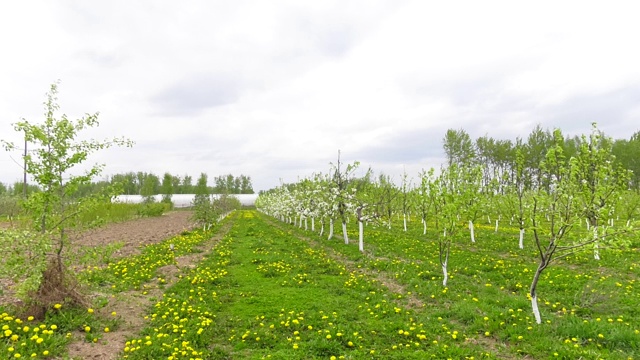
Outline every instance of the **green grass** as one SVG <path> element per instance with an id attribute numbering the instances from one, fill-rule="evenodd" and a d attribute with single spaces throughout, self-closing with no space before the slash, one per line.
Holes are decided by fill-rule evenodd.
<path id="1" fill-rule="evenodd" d="M 443 287 L 437 247 L 432 233 L 424 236 L 419 222 L 412 222 L 407 233 L 398 224 L 391 230 L 369 226 L 365 228 L 365 255 L 358 252 L 356 223 L 348 224 L 353 244 L 345 245 L 341 239 L 327 239 L 252 211 L 238 211 L 227 220 L 233 222 L 231 230 L 195 268 L 184 270 L 179 281 L 167 288 L 147 314 L 148 326 L 122 346 L 122 359 L 170 358 L 175 359 L 341 359 L 482 359 L 556 358 L 561 359 L 640 359 L 640 293 L 638 286 L 640 255 L 637 250 L 601 250 L 602 261 L 595 261 L 589 251 L 559 261 L 543 273 L 538 290 L 543 323 L 535 324 L 527 293 L 538 260 L 528 233 L 524 250 L 518 249 L 518 229 L 503 225 L 497 234 L 491 226 L 477 224 L 477 243 L 471 244 L 466 231 L 460 231 L 451 249 L 449 286 Z M 207 235 L 185 234 L 147 248 L 138 256 L 118 260 L 103 268 L 85 270 L 80 277 L 112 293 L 138 288 L 143 294 L 146 284 L 157 276 L 154 270 L 175 260 L 175 256 L 192 252 Z M 85 309 L 63 309 L 51 312 L 44 326 L 48 329 L 55 323 L 59 329 L 42 341 L 53 355 L 64 354 L 67 332 L 87 325 L 98 330 L 108 319 L 93 324 Z M 7 350 L 13 343 L 6 337 L 0 337 L 0 356 L 12 356 Z M 5 313 L 0 319 L 14 332 L 20 330 L 14 318 Z M 166 252 L 169 241 L 177 245 L 175 252 Z M 42 358 L 43 347 L 33 348 L 37 358 Z"/>

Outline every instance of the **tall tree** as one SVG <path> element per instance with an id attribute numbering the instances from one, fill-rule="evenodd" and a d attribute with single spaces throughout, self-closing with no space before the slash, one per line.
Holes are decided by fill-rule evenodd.
<path id="1" fill-rule="evenodd" d="M 173 180 L 173 176 L 168 172 L 164 174 L 161 186 L 160 191 L 162 195 L 162 202 L 169 204 L 172 204 L 172 200 L 171 200 L 174 193 Z"/>
<path id="2" fill-rule="evenodd" d="M 194 191 L 192 181 L 192 177 L 189 175 L 184 174 L 186 175 L 182 178 L 181 190 L 183 194 L 190 194 L 194 193 Z"/>
<path id="3" fill-rule="evenodd" d="M 155 175 L 150 173 L 143 176 L 142 185 L 140 190 L 140 194 L 144 199 L 145 202 L 154 202 L 154 195 L 158 193 L 158 190 L 160 182 L 159 178 Z"/>
<path id="4" fill-rule="evenodd" d="M 476 156 L 473 142 L 467 132 L 462 129 L 456 130 L 448 129 L 443 139 L 443 145 L 447 158 L 447 162 L 449 166 L 455 163 L 458 164 L 467 164 L 475 161 Z"/>

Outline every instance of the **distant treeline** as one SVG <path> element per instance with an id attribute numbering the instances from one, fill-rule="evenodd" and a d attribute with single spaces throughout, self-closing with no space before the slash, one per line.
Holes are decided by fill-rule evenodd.
<path id="1" fill-rule="evenodd" d="M 146 196 L 158 194 L 193 194 L 197 192 L 192 176 L 188 175 L 181 176 L 165 173 L 162 178 L 155 174 L 143 172 L 129 172 L 122 174 L 117 174 L 110 176 L 108 180 L 99 181 L 80 187 L 74 196 L 81 197 L 99 192 L 106 187 L 117 184 L 120 188 L 123 195 L 139 195 Z M 243 175 L 236 176 L 229 174 L 215 177 L 213 186 L 207 186 L 209 193 L 218 194 L 254 194 L 251 177 Z M 20 181 L 10 185 L 0 183 L 0 195 L 19 195 L 23 193 L 23 183 Z M 39 191 L 37 186 L 27 184 L 27 194 Z"/>
<path id="2" fill-rule="evenodd" d="M 516 174 L 516 153 L 521 153 L 524 158 L 524 174 L 526 178 L 524 184 L 525 188 L 535 188 L 546 185 L 540 165 L 548 151 L 554 144 L 554 131 L 543 128 L 538 124 L 525 139 L 519 137 L 514 141 L 507 139 L 496 139 L 487 135 L 472 139 L 466 131 L 461 129 L 457 130 L 449 129 L 443 139 L 443 146 L 446 156 L 446 165 L 457 164 L 477 164 L 482 167 L 483 177 L 483 186 L 488 187 L 490 183 L 494 182 L 500 187 L 505 184 L 514 183 Z M 601 141 L 611 142 L 611 151 L 615 158 L 616 165 L 632 171 L 631 178 L 628 185 L 630 189 L 640 190 L 640 131 L 636 131 L 629 139 L 612 139 L 602 133 Z M 571 137 L 562 135 L 563 153 L 567 159 L 575 155 L 582 144 L 588 142 L 588 137 L 577 136 Z"/>

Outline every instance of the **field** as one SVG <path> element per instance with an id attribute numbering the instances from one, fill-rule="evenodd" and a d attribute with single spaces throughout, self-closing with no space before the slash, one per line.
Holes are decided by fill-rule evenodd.
<path id="1" fill-rule="evenodd" d="M 41 322 L 15 317 L 12 306 L 0 305 L 0 358 L 31 357 L 35 358 L 148 359 L 485 359 L 640 359 L 640 291 L 638 285 L 640 258 L 637 247 L 625 251 L 602 249 L 602 259 L 596 262 L 588 251 L 562 260 L 544 272 L 538 290 L 543 323 L 536 325 L 527 294 L 537 263 L 530 237 L 525 238 L 525 250 L 518 249 L 518 230 L 504 225 L 495 234 L 493 226 L 476 225 L 477 242 L 472 244 L 463 230 L 452 246 L 447 287 L 443 287 L 436 243 L 432 234 L 422 236 L 422 225 L 414 219 L 405 233 L 398 222 L 392 229 L 369 226 L 365 227 L 365 254 L 358 252 L 356 224 L 348 224 L 352 243 L 346 246 L 341 239 L 320 238 L 317 234 L 249 210 L 236 211 L 211 230 L 162 232 L 160 237 L 139 243 L 140 247 L 124 246 L 121 234 L 97 239 L 77 262 L 79 277 L 91 290 L 92 303 L 88 309 L 67 309 L 63 303 Z M 142 229 L 154 229 L 149 223 Z"/>

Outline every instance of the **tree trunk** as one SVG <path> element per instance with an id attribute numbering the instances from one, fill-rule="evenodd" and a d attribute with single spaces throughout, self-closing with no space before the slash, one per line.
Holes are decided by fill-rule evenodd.
<path id="1" fill-rule="evenodd" d="M 423 225 L 423 235 L 426 235 L 427 229 L 427 223 L 425 219 L 424 218 L 422 219 Z"/>
<path id="2" fill-rule="evenodd" d="M 598 226 L 594 226 L 593 229 L 594 250 L 594 259 L 596 260 L 600 260 L 599 250 L 598 231 Z"/>
<path id="3" fill-rule="evenodd" d="M 330 220 L 329 231 L 328 240 L 329 240 L 333 237 L 334 231 L 334 221 L 332 217 Z"/>
<path id="4" fill-rule="evenodd" d="M 311 222 L 311 231 L 314 232 L 315 230 L 315 217 L 312 217 Z"/>
<path id="5" fill-rule="evenodd" d="M 472 244 L 473 243 L 475 243 L 474 226 L 473 222 L 470 219 L 469 223 L 469 227 L 471 239 Z"/>
<path id="6" fill-rule="evenodd" d="M 363 233 L 363 222 L 359 220 L 358 222 L 359 228 L 359 248 L 360 252 L 364 252 L 364 248 Z"/>
<path id="7" fill-rule="evenodd" d="M 447 266 L 447 262 L 449 261 L 445 261 L 443 265 L 442 263 L 443 277 L 443 286 L 447 286 L 448 277 Z"/>
<path id="8" fill-rule="evenodd" d="M 406 233 L 407 229 L 407 223 L 406 214 L 403 214 L 403 222 L 404 230 Z"/>
<path id="9" fill-rule="evenodd" d="M 344 240 L 345 244 L 349 244 L 349 240 L 348 238 L 346 222 L 342 222 L 342 228 Z"/>
<path id="10" fill-rule="evenodd" d="M 537 324 L 541 324 L 541 316 L 538 308 L 537 297 L 536 295 L 532 296 L 531 297 L 532 311 L 533 311 L 535 319 Z"/>
<path id="11" fill-rule="evenodd" d="M 524 249 L 523 238 L 524 238 L 524 234 L 525 230 L 522 228 L 520 229 L 519 240 L 519 247 L 520 249 Z"/>
<path id="12" fill-rule="evenodd" d="M 496 218 L 495 225 L 495 231 L 493 232 L 497 233 L 498 231 L 499 224 L 499 220 L 497 219 Z"/>
<path id="13" fill-rule="evenodd" d="M 537 324 L 541 324 L 541 318 L 537 303 L 537 295 L 536 290 L 540 275 L 546 266 L 544 265 L 545 261 L 543 259 L 535 272 L 530 289 L 530 294 L 532 306 L 532 310 L 534 314 Z"/>

